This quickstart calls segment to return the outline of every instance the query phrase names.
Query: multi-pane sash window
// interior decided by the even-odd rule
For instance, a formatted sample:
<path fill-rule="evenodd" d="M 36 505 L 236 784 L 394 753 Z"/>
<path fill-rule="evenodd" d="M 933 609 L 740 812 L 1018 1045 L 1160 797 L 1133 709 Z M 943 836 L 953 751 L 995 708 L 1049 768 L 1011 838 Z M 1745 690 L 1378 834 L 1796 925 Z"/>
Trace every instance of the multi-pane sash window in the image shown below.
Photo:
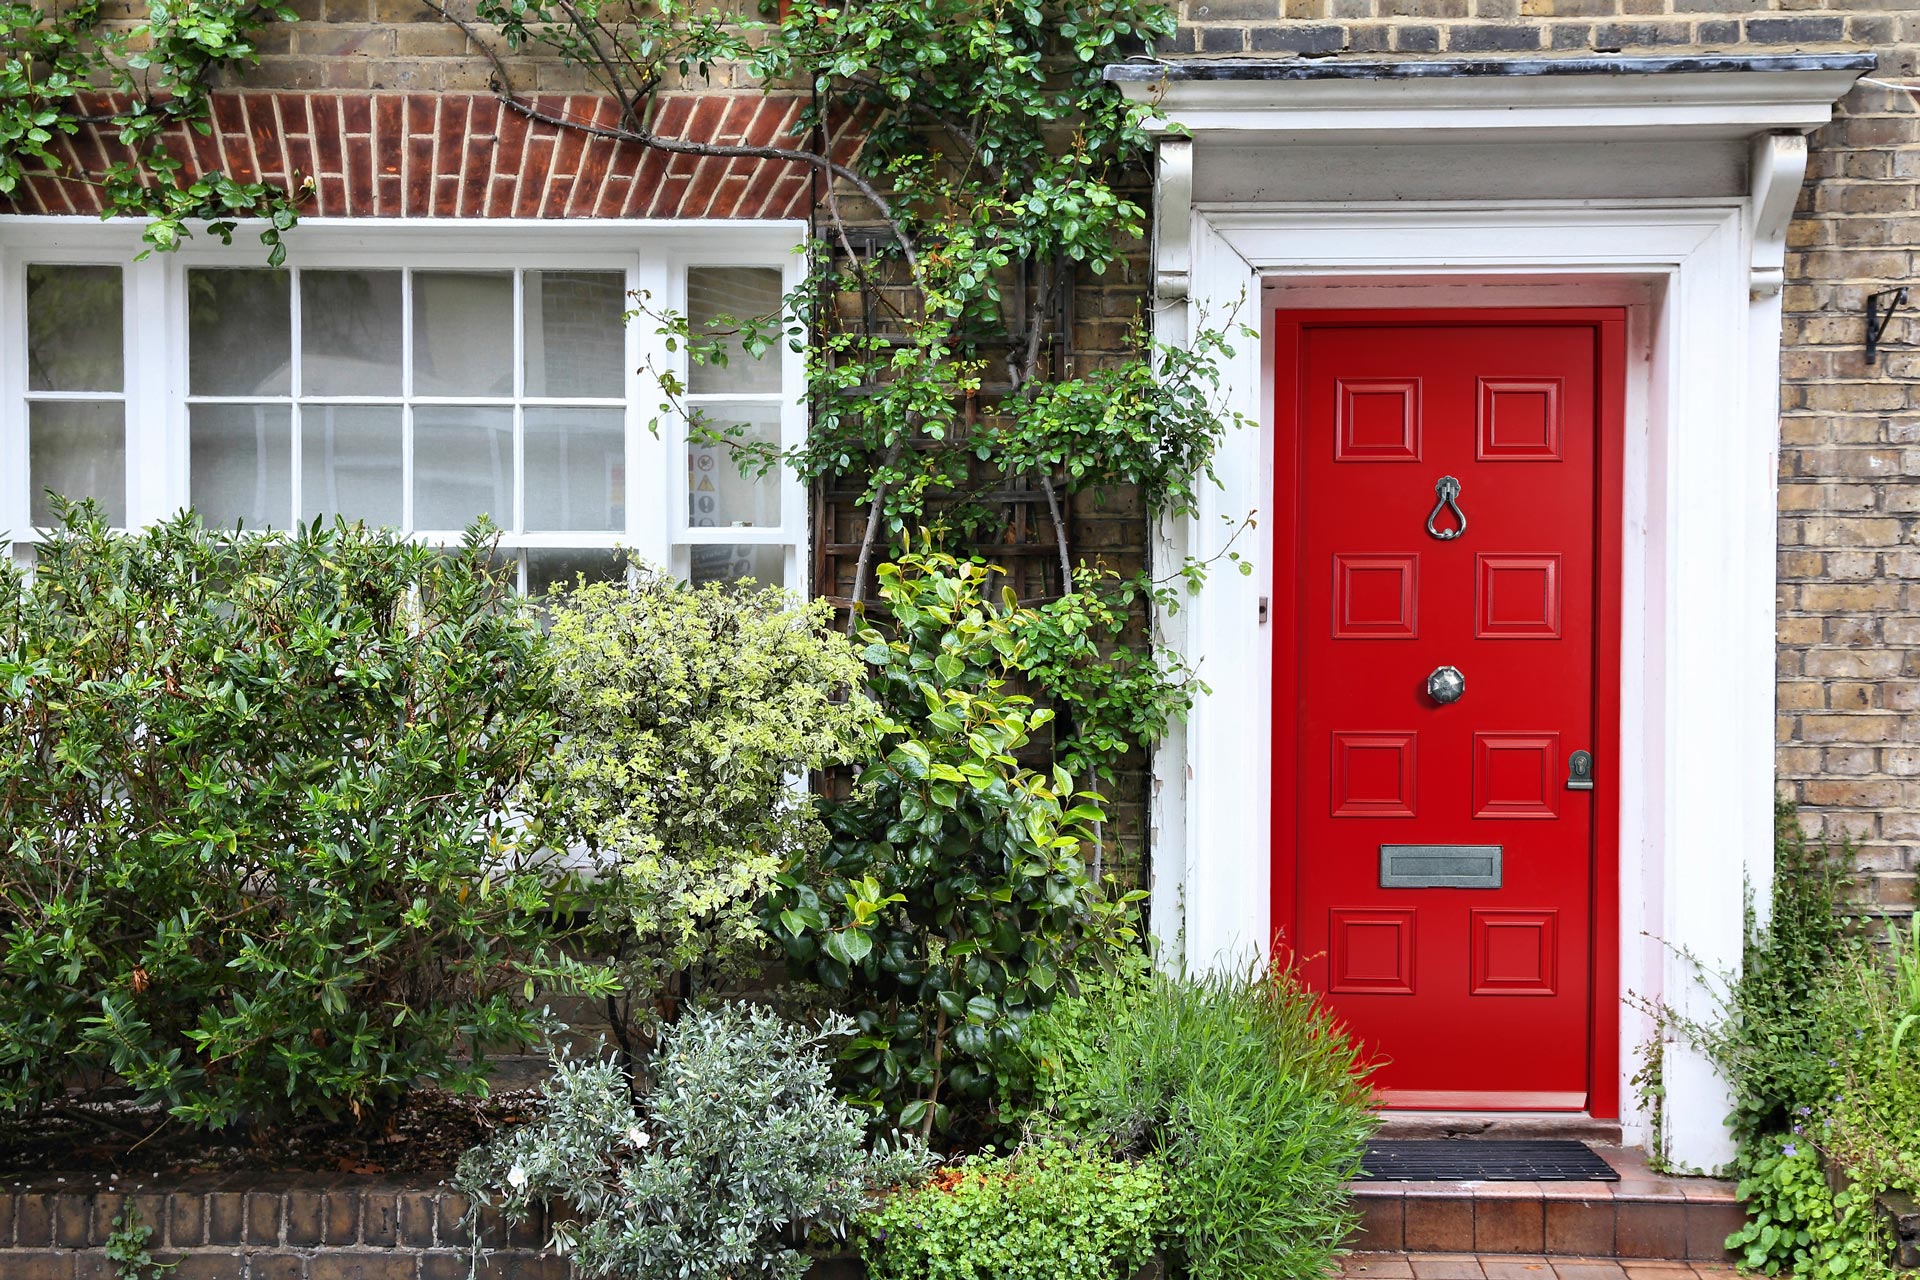
<path fill-rule="evenodd" d="M 523 548 L 529 589 L 537 590 L 556 575 L 610 566 L 626 523 L 625 276 L 621 271 L 466 271 L 204 268 L 187 271 L 190 497 L 209 524 L 276 525 L 342 516 L 446 540 L 483 515 L 509 535 L 579 533 L 574 547 Z"/>
<path fill-rule="evenodd" d="M 48 243 L 28 224 L 0 228 L 0 292 L 19 338 L 1 368 L 10 387 L 0 410 L 0 537 L 28 547 L 54 518 L 48 491 L 98 500 L 116 524 L 139 524 L 192 504 L 210 526 L 282 529 L 337 517 L 393 527 L 433 543 L 452 541 L 477 517 L 491 518 L 527 589 L 617 570 L 623 548 L 696 580 L 741 578 L 799 586 L 804 497 L 790 474 L 743 479 L 724 447 L 693 445 L 676 422 L 655 434 L 660 370 L 674 370 L 702 416 L 775 446 L 795 444 L 803 424 L 797 358 L 781 344 L 756 357 L 737 349 L 724 367 L 692 367 L 635 312 L 642 296 L 707 319 L 773 313 L 792 273 L 790 228 L 662 235 L 658 252 L 634 251 L 632 231 L 571 226 L 518 233 L 562 250 L 545 259 L 488 228 L 304 226 L 288 269 L 266 269 L 244 251 L 203 248 L 136 261 L 137 231 L 61 225 Z M 713 251 L 738 237 L 743 252 Z"/>

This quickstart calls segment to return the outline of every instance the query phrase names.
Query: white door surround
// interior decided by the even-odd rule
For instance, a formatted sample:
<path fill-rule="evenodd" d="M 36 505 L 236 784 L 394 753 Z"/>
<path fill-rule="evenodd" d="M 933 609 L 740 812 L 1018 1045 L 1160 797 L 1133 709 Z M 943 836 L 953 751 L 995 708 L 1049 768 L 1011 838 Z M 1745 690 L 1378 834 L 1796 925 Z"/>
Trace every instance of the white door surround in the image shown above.
<path fill-rule="evenodd" d="M 1596 762 L 1619 783 L 1620 991 L 1708 1016 L 1713 1000 L 1688 955 L 1716 974 L 1738 969 L 1744 886 L 1770 883 L 1773 768 L 1775 542 L 1780 306 L 1786 227 L 1806 169 L 1806 138 L 1873 59 L 1850 55 L 1406 63 L 1221 61 L 1123 64 L 1107 71 L 1131 97 L 1154 104 L 1161 131 L 1155 205 L 1156 336 L 1178 344 L 1201 327 L 1253 326 L 1223 370 L 1224 404 L 1263 428 L 1229 432 L 1198 515 L 1158 529 L 1156 557 L 1213 557 L 1246 515 L 1273 510 L 1266 327 L 1276 307 L 1624 305 L 1631 317 L 1622 551 L 1621 760 Z M 1198 969 L 1249 964 L 1270 942 L 1271 634 L 1264 607 L 1273 567 L 1264 555 L 1253 577 L 1222 573 L 1161 627 L 1212 688 L 1157 752 L 1153 802 L 1154 929 L 1170 961 Z M 1666 1047 L 1664 1140 L 1677 1163 L 1706 1170 L 1728 1160 L 1726 1087 L 1687 1045 Z M 1653 1026 L 1627 999 L 1620 1005 L 1620 1094 L 1630 1142 L 1651 1137 L 1627 1084 Z"/>

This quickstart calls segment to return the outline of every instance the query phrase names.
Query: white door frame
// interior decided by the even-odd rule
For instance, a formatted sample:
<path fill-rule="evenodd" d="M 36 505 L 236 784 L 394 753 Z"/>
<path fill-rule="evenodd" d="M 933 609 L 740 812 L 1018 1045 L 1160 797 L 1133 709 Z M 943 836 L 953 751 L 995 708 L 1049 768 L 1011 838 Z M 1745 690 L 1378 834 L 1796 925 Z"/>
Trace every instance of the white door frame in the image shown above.
<path fill-rule="evenodd" d="M 1215 556 L 1247 515 L 1272 509 L 1266 328 L 1274 306 L 1626 305 L 1632 338 L 1623 484 L 1621 760 L 1597 762 L 1619 784 L 1621 991 L 1709 1017 L 1714 1003 L 1694 960 L 1716 975 L 1738 971 L 1745 886 L 1770 883 L 1773 770 L 1775 529 L 1781 272 L 1785 230 L 1807 163 L 1804 132 L 1824 122 L 1861 65 L 1674 71 L 1663 69 L 1499 78 L 1337 79 L 1321 65 L 1302 80 L 1274 79 L 1271 64 L 1239 81 L 1214 62 L 1193 82 L 1112 74 L 1133 95 L 1156 103 L 1164 125 L 1156 190 L 1157 337 L 1178 344 L 1202 326 L 1253 325 L 1223 369 L 1223 404 L 1262 429 L 1229 431 L 1195 517 L 1164 522 L 1155 535 L 1159 563 Z M 1217 572 L 1202 592 L 1159 624 L 1212 689 L 1156 753 L 1153 805 L 1153 924 L 1171 962 L 1198 969 L 1248 965 L 1270 942 L 1271 635 L 1264 611 L 1273 565 L 1249 576 Z M 1727 1161 L 1727 1088 L 1689 1045 L 1666 1046 L 1664 1137 L 1673 1160 L 1703 1170 Z M 1352 199 L 1355 165 L 1406 163 L 1411 143 L 1430 176 L 1399 199 Z M 1623 1000 L 1619 1078 L 1629 1140 L 1652 1136 L 1627 1084 L 1652 1025 Z M 1474 198 L 1459 199 L 1444 149 L 1471 148 Z M 1538 176 L 1542 142 L 1568 161 L 1565 194 Z M 1654 159 L 1678 135 L 1718 164 Z M 1219 192 L 1223 184 L 1285 194 L 1279 201 Z M 1671 173 L 1670 190 L 1646 194 L 1646 172 Z M 1609 184 L 1642 194 L 1608 200 Z"/>

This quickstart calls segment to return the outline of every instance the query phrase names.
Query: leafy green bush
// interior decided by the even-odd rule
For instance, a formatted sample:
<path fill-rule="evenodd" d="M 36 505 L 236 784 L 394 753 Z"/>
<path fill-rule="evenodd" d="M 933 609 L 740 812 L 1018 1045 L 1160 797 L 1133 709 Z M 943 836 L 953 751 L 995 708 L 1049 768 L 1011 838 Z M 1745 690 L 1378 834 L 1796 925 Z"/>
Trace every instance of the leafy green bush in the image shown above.
<path fill-rule="evenodd" d="M 485 1088 L 481 1046 L 530 1042 L 537 1018 L 517 996 L 526 984 L 596 986 L 600 975 L 557 954 L 550 920 L 569 892 L 516 837 L 509 810 L 530 767 L 550 753 L 555 737 L 537 631 L 478 534 L 450 555 L 357 528 L 307 528 L 290 537 L 208 533 L 186 514 L 136 534 L 113 535 L 89 507 L 40 547 L 32 583 L 5 567 L 0 606 L 0 1107 L 21 1112 L 60 1100 L 71 1086 L 117 1081 L 194 1124 L 375 1111 L 421 1080 L 468 1092 Z"/>
<path fill-rule="evenodd" d="M 626 1073 L 614 1062 L 557 1059 L 533 1121 L 464 1156 L 454 1182 L 477 1200 L 496 1201 L 509 1222 L 525 1222 L 536 1204 L 564 1204 L 578 1213 L 579 1222 L 555 1222 L 552 1245 L 589 1276 L 699 1280 L 802 1276 L 809 1261 L 792 1243 L 807 1232 L 842 1238 L 871 1191 L 917 1178 L 927 1165 L 923 1149 L 910 1143 L 867 1150 L 864 1115 L 835 1097 L 821 1046 L 829 1035 L 846 1034 L 844 1023 L 810 1033 L 757 1006 L 692 1011 L 663 1031 L 659 1048 L 645 1065 L 643 1092 L 636 1108 Z"/>
<path fill-rule="evenodd" d="M 1149 750 L 1174 720 L 1184 720 L 1204 685 L 1174 650 L 1127 644 L 1136 611 L 1179 605 L 1178 591 L 1159 589 L 1144 575 L 1130 578 L 1082 566 L 1072 575 L 1075 589 L 1034 609 L 1023 611 L 1014 621 L 1016 636 L 1028 646 L 1020 667 L 1065 716 L 1067 732 L 1056 734 L 1054 749 L 1057 762 L 1074 773 L 1112 783 L 1117 765 L 1132 749 Z"/>
<path fill-rule="evenodd" d="M 1063 769 L 1042 773 L 1021 762 L 1052 714 L 1009 690 L 1025 650 L 1012 625 L 1019 611 L 1009 598 L 994 604 L 984 594 L 992 569 L 939 554 L 909 555 L 878 569 L 881 595 L 891 609 L 888 625 L 868 625 L 859 634 L 871 693 L 885 710 L 878 748 L 849 799 L 825 807 L 833 839 L 823 853 L 786 868 L 764 907 L 768 929 L 784 943 L 793 971 L 837 993 L 859 1024 L 842 1066 L 852 1096 L 927 1134 L 950 1131 L 963 1114 L 965 1136 L 977 1141 L 989 1127 L 997 1075 L 1017 1044 L 1026 1018 L 1050 1004 L 1073 968 L 1105 964 L 1135 936 L 1130 908 L 1143 894 L 1106 902 L 1086 871 L 1082 854 L 1101 811 L 1093 793 L 1076 793 Z"/>
<path fill-rule="evenodd" d="M 1157 975 L 1130 983 L 1105 983 L 1059 1003 L 1033 1020 L 1026 1040 L 1040 1106 L 1028 1123 L 1098 1135 L 1120 1153 L 1154 1158 L 1165 1172 L 1171 1249 L 1193 1280 L 1305 1280 L 1322 1275 L 1357 1221 L 1346 1190 L 1374 1125 L 1365 1071 L 1350 1040 L 1290 970 L 1276 969 L 1247 976 L 1183 980 Z"/>
<path fill-rule="evenodd" d="M 1009 1157 L 982 1156 L 940 1171 L 926 1185 L 900 1190 L 861 1220 L 861 1251 L 873 1280 L 1122 1280 L 1148 1261 L 1163 1213 L 1165 1182 L 1157 1165 L 1116 1160 L 1089 1149 L 1053 1145 L 1023 1150 Z"/>
<path fill-rule="evenodd" d="M 583 844 L 616 869 L 626 888 L 615 901 L 625 936 L 623 976 L 646 998 L 682 974 L 707 980 L 728 977 L 768 947 L 756 909 L 778 871 L 820 847 L 825 837 L 811 794 L 793 784 L 797 775 L 854 758 L 864 745 L 875 708 L 857 689 L 864 669 L 847 640 L 832 631 L 826 602 L 800 603 L 779 588 L 747 589 L 716 583 L 697 589 L 645 569 L 635 583 L 592 583 L 550 597 L 557 708 L 564 734 L 546 774 L 541 812 L 552 837 Z"/>

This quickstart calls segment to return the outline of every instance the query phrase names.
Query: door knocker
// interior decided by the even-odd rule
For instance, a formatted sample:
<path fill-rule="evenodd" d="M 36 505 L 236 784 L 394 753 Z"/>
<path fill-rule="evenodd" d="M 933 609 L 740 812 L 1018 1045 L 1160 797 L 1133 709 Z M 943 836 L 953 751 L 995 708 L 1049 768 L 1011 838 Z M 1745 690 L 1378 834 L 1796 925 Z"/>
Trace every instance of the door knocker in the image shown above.
<path fill-rule="evenodd" d="M 1457 500 L 1461 491 L 1461 482 L 1453 476 L 1444 476 L 1436 483 L 1435 490 L 1438 499 L 1426 523 L 1426 529 L 1432 537 L 1441 540 L 1452 540 L 1462 535 L 1467 528 L 1467 519 Z M 1449 507 L 1458 523 L 1456 528 L 1445 530 L 1438 528 L 1435 523 Z"/>

